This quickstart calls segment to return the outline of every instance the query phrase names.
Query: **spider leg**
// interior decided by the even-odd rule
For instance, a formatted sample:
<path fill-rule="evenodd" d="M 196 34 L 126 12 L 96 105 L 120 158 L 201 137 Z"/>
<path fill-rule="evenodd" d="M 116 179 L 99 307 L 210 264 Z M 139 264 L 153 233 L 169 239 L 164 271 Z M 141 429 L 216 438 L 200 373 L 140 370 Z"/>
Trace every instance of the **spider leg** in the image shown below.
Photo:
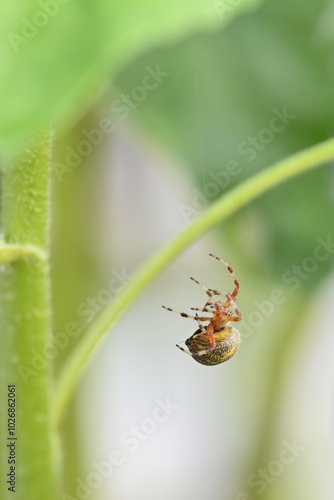
<path fill-rule="evenodd" d="M 205 354 L 207 354 L 212 351 L 215 347 L 215 346 L 216 345 L 212 346 L 206 349 L 201 350 L 196 352 L 196 354 L 194 353 L 196 356 L 201 356 Z"/>
<path fill-rule="evenodd" d="M 210 292 L 212 292 L 216 295 L 228 297 L 228 299 L 224 304 L 224 307 L 228 307 L 228 305 L 225 305 L 231 302 L 231 300 L 233 301 L 232 295 L 230 293 L 226 292 L 219 291 L 217 290 L 210 289 L 209 288 Z"/>
<path fill-rule="evenodd" d="M 229 292 L 224 292 L 212 289 L 209 289 L 209 291 L 213 293 L 215 295 L 223 296 L 227 297 L 227 295 L 232 295 L 227 293 Z"/>
<path fill-rule="evenodd" d="M 229 308 L 232 304 L 232 306 L 235 310 L 236 313 L 240 319 L 237 320 L 241 320 L 241 313 L 238 307 L 232 297 L 232 294 L 215 290 L 210 289 L 210 291 L 216 293 L 214 294 L 219 295 L 226 296 L 228 299 L 223 305 L 224 308 Z"/>
<path fill-rule="evenodd" d="M 204 306 L 203 308 L 198 308 L 192 307 L 191 310 L 200 311 L 211 313 L 214 312 L 211 310 L 215 308 L 213 304 L 212 304 L 208 301 Z"/>
<path fill-rule="evenodd" d="M 162 306 L 163 308 L 176 314 L 178 314 L 182 316 L 183 317 L 196 320 L 205 321 L 210 321 L 211 318 L 203 317 L 201 317 L 189 315 L 186 313 L 177 311 L 171 308 L 164 306 Z"/>
<path fill-rule="evenodd" d="M 207 288 L 201 283 L 197 280 L 195 278 L 191 277 L 190 279 L 192 280 L 202 288 L 206 293 L 209 297 L 209 301 L 206 303 L 210 303 L 214 306 L 216 313 L 216 317 L 219 313 L 219 306 L 216 302 L 214 298 L 214 294 Z"/>
<path fill-rule="evenodd" d="M 192 358 L 192 354 L 188 351 L 186 350 L 182 347 L 177 344 L 176 345 L 177 347 L 186 354 L 191 356 Z"/>
<path fill-rule="evenodd" d="M 237 317 L 233 317 L 229 320 L 232 321 L 240 321 L 242 318 L 241 312 L 240 310 L 233 299 L 231 294 L 227 294 L 228 301 L 225 302 L 224 307 L 228 307 L 232 306 L 234 309 L 237 315 Z"/>
<path fill-rule="evenodd" d="M 213 289 L 209 289 L 209 291 L 216 295 L 222 295 L 227 296 L 228 292 L 224 292 Z"/>
<path fill-rule="evenodd" d="M 196 319 L 200 328 L 204 334 L 208 335 L 210 339 L 210 347 L 201 350 L 194 353 L 187 351 L 178 345 L 176 344 L 177 347 L 185 353 L 193 357 L 196 356 L 201 356 L 210 352 L 216 347 L 216 342 L 213 333 L 211 324 L 208 329 L 206 329 L 201 325 L 199 316 Z"/>
<path fill-rule="evenodd" d="M 206 354 L 210 352 L 215 348 L 213 347 L 209 347 L 211 348 L 204 349 L 197 352 L 196 351 L 196 356 L 200 356 Z M 194 355 L 194 354 L 189 352 L 177 344 L 176 345 L 180 350 L 186 354 L 191 356 L 192 358 Z"/>
<path fill-rule="evenodd" d="M 210 344 L 211 344 L 209 348 L 199 351 L 197 351 L 201 354 L 195 354 L 197 355 L 201 355 L 207 353 L 211 351 L 216 347 L 216 343 L 215 338 L 213 332 L 213 327 L 211 321 L 207 328 L 203 327 L 200 322 L 200 318 L 196 317 L 199 327 L 204 334 L 208 336 L 210 340 Z"/>
<path fill-rule="evenodd" d="M 206 304 L 211 303 L 211 306 L 214 307 L 215 311 L 215 315 L 212 321 L 215 322 L 220 318 L 221 312 L 221 306 L 215 299 L 211 289 L 208 289 L 202 284 L 197 280 L 193 278 L 191 278 L 194 282 L 198 284 L 207 294 L 209 296 L 209 300 Z M 225 292 L 221 292 L 215 291 L 219 295 L 223 295 L 227 296 L 230 295 Z"/>
<path fill-rule="evenodd" d="M 192 307 L 191 310 L 205 312 L 210 313 L 213 311 L 205 307 L 203 308 L 196 308 Z"/>
<path fill-rule="evenodd" d="M 225 265 L 232 276 L 233 280 L 234 280 L 235 288 L 231 295 L 232 299 L 235 300 L 239 291 L 240 285 L 240 284 L 231 266 L 226 262 L 222 259 L 212 254 L 208 254 L 219 261 Z"/>

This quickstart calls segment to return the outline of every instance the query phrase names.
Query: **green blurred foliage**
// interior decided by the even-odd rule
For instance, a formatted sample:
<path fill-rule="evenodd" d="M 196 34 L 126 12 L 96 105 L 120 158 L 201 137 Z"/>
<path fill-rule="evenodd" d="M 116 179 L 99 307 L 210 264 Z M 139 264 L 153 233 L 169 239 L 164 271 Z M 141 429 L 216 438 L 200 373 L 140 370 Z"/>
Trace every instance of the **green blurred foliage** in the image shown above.
<path fill-rule="evenodd" d="M 114 2 L 109 0 L 54 2 L 59 8 L 54 16 L 49 16 L 46 25 L 36 31 L 29 25 L 42 9 L 39 1 L 18 4 L 5 0 L 0 21 L 0 31 L 5 41 L 0 47 L 2 74 L 0 81 L 1 118 L 0 145 L 6 146 L 33 125 L 43 124 L 52 116 L 56 126 L 58 141 L 54 157 L 63 162 L 67 145 L 77 146 L 83 128 L 94 129 L 99 119 L 91 110 L 102 95 L 110 108 L 110 95 L 104 86 L 107 74 L 115 98 L 115 75 L 122 71 L 116 82 L 119 92 L 128 94 L 142 81 L 147 64 L 170 73 L 163 83 L 134 109 L 125 125 L 135 124 L 145 128 L 147 135 L 181 158 L 190 183 L 189 192 L 203 193 L 212 179 L 212 173 L 221 174 L 232 160 L 238 163 L 241 170 L 213 195 L 206 194 L 208 202 L 273 162 L 329 137 L 333 131 L 333 85 L 334 69 L 331 3 L 323 0 L 267 2 L 257 11 L 232 19 L 245 5 L 253 5 L 252 1 L 238 2 L 239 6 L 225 15 L 214 7 L 215 2 L 182 0 L 149 0 Z M 230 246 L 234 268 L 253 268 L 254 281 L 243 284 L 241 301 L 247 302 L 245 318 L 251 309 L 253 297 L 261 299 L 270 287 L 277 286 L 283 273 L 313 254 L 317 237 L 332 234 L 333 206 L 332 169 L 322 168 L 287 183 L 258 200 L 225 223 L 220 233 L 225 246 Z M 97 148 L 91 157 L 85 160 L 59 183 L 55 178 L 52 276 L 53 282 L 54 332 L 62 332 L 68 321 L 83 322 L 76 312 L 78 304 L 101 288 L 105 277 L 95 252 L 93 230 L 99 212 L 82 211 L 88 205 L 97 206 L 96 169 L 101 159 Z M 250 348 L 244 349 L 244 368 L 240 368 L 240 401 L 248 400 L 251 411 L 261 413 L 262 408 L 253 409 L 253 396 L 261 392 L 255 382 L 249 395 L 242 394 L 242 379 L 265 379 L 268 391 L 263 396 L 262 430 L 255 445 L 253 468 L 268 454 L 285 368 L 285 360 L 298 329 L 293 322 L 296 303 L 301 317 L 314 287 L 328 271 L 333 259 L 327 259 L 303 284 L 301 292 L 288 296 L 289 316 L 278 308 L 274 317 L 256 330 L 253 340 L 254 358 L 260 362 L 248 374 Z M 260 149 L 251 155 L 246 153 L 250 136 L 264 137 L 262 130 L 269 126 L 276 111 L 285 109 L 296 117 L 267 143 L 260 142 Z M 56 363 L 58 369 L 80 336 L 60 351 Z M 20 35 L 30 27 L 31 36 L 23 42 L 7 35 L 12 32 Z M 280 326 L 263 340 L 262 331 L 274 322 Z M 71 437 L 73 421 L 69 421 L 67 435 Z M 101 99 L 99 110 L 105 115 Z"/>
<path fill-rule="evenodd" d="M 99 227 L 100 212 L 99 207 L 100 187 L 98 166 L 103 164 L 104 158 L 104 146 L 94 149 L 92 154 L 82 160 L 81 164 L 69 173 L 65 174 L 61 183 L 54 170 L 52 177 L 53 189 L 53 201 L 55 208 L 52 225 L 52 259 L 51 276 L 53 287 L 53 325 L 55 334 L 64 334 L 69 342 L 64 348 L 59 350 L 56 360 L 56 369 L 62 366 L 64 360 L 72 349 L 75 343 L 79 341 L 87 325 L 86 317 L 77 312 L 81 304 L 85 304 L 90 297 L 95 297 L 99 290 L 105 286 L 105 275 L 106 271 L 100 262 L 97 246 L 98 236 L 95 229 Z M 84 116 L 68 134 L 58 137 L 55 143 L 53 158 L 54 162 L 63 161 L 66 155 L 66 148 L 70 143 L 74 148 L 82 138 L 81 132 L 83 128 L 90 130 L 98 126 L 98 114 L 93 111 Z M 76 329 L 82 333 L 72 338 L 65 334 L 66 329 L 70 323 L 75 323 Z"/>
<path fill-rule="evenodd" d="M 107 0 L 35 0 L 20 3 L 4 0 L 2 7 L 0 26 L 2 41 L 0 48 L 1 71 L 0 88 L 0 104 L 2 116 L 0 128 L 0 144 L 14 139 L 18 134 L 52 119 L 57 128 L 67 126 L 96 100 L 100 92 L 104 76 L 108 70 L 112 77 L 135 56 L 154 44 L 184 36 L 190 32 L 214 27 L 221 22 L 212 3 L 202 0 L 193 1 L 189 0 L 165 0 L 157 2 L 153 0 L 125 1 L 119 2 Z M 236 8 L 235 12 L 252 2 L 252 0 L 245 0 Z"/>
<path fill-rule="evenodd" d="M 146 126 L 146 130 L 169 149 L 176 151 L 195 178 L 195 186 L 204 194 L 207 183 L 212 183 L 212 172 L 220 173 L 226 171 L 231 160 L 239 162 L 240 174 L 230 177 L 230 181 L 217 192 L 216 196 L 273 162 L 329 137 L 333 130 L 333 80 L 334 76 L 333 53 L 334 40 L 327 22 L 329 4 L 325 1 L 302 2 L 298 0 L 292 4 L 286 0 L 279 3 L 271 0 L 256 12 L 240 16 L 226 29 L 210 35 L 198 35 L 179 44 L 177 48 L 164 48 L 145 55 L 125 70 L 117 80 L 118 87 L 127 94 L 136 85 L 145 66 L 158 64 L 171 73 L 157 93 L 153 94 L 133 111 L 135 120 Z M 224 234 L 242 259 L 247 259 L 278 278 L 293 264 L 300 264 L 303 259 L 313 255 L 317 237 L 330 235 L 334 213 L 332 171 L 326 167 L 296 179 L 262 197 L 224 225 Z M 274 132 L 271 137 L 263 129 L 268 128 L 275 113 L 275 109 L 290 116 L 282 131 Z M 328 272 L 331 259 L 327 259 L 304 285 L 311 287 Z M 249 145 L 249 136 L 256 137 L 257 145 Z M 207 198 L 210 202 L 215 198 L 208 194 Z"/>
<path fill-rule="evenodd" d="M 334 127 L 333 113 L 334 39 L 329 19 L 333 19 L 330 9 L 332 4 L 326 1 L 294 2 L 268 0 L 258 11 L 240 16 L 225 29 L 215 33 L 196 35 L 179 43 L 177 47 L 161 48 L 146 54 L 123 71 L 116 83 L 121 93 L 129 94 L 141 79 L 145 65 L 158 65 L 170 74 L 159 88 L 131 112 L 134 125 L 145 126 L 146 134 L 182 160 L 177 162 L 185 167 L 183 174 L 189 181 L 190 207 L 198 208 L 198 192 L 204 194 L 215 174 L 227 173 L 231 160 L 239 165 L 238 175 L 234 175 L 212 195 L 207 191 L 205 198 L 210 203 L 218 196 L 272 163 L 330 137 Z M 334 210 L 333 175 L 332 168 L 324 167 L 288 182 L 257 200 L 224 223 L 219 231 L 225 254 L 233 256 L 233 265 L 244 277 L 239 302 L 244 318 L 239 331 L 244 332 L 252 311 L 258 314 L 254 303 L 268 298 L 275 287 L 282 291 L 287 300 L 258 326 L 251 329 L 251 340 L 245 340 L 241 352 L 240 377 L 236 384 L 241 414 L 246 415 L 244 424 L 256 438 L 249 455 L 249 464 L 240 473 L 239 487 L 246 484 L 248 475 L 267 463 L 280 436 L 278 422 L 284 399 L 289 391 L 289 359 L 294 352 L 296 365 L 300 363 L 300 353 L 294 351 L 297 340 L 305 343 L 304 318 L 314 299 L 314 292 L 333 264 L 333 253 L 304 279 L 300 279 L 296 291 L 281 280 L 284 274 L 314 255 L 320 237 L 334 239 L 333 222 Z M 273 117 L 286 109 L 292 116 L 284 128 L 266 140 Z M 305 474 L 294 479 L 299 496 L 312 497 L 309 493 L 312 482 Z M 269 488 L 264 497 L 270 499 L 274 489 Z M 258 146 L 249 146 L 255 136 Z"/>

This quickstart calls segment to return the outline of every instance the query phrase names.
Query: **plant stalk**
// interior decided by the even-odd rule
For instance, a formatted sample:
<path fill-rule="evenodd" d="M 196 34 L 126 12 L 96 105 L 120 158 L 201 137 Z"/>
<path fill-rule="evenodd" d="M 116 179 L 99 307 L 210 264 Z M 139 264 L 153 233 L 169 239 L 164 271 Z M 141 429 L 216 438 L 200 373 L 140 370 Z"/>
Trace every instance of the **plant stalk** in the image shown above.
<path fill-rule="evenodd" d="M 52 375 L 51 363 L 46 350 L 50 341 L 51 326 L 50 290 L 48 260 L 49 247 L 50 195 L 50 134 L 44 135 L 32 135 L 28 144 L 22 145 L 15 154 L 6 160 L 3 170 L 3 211 L 2 224 L 4 241 L 1 280 L 2 348 L 2 402 L 5 406 L 5 418 L 1 423 L 5 427 L 3 436 L 8 444 L 11 440 L 15 445 L 15 494 L 7 488 L 11 485 L 7 483 L 3 489 L 1 498 L 23 500 L 55 500 L 57 496 L 56 466 L 55 461 L 55 439 L 52 409 Z M 15 385 L 15 434 L 10 436 L 7 429 L 7 385 Z M 2 447 L 1 453 L 5 453 L 6 474 L 10 466 L 6 460 L 9 448 Z"/>

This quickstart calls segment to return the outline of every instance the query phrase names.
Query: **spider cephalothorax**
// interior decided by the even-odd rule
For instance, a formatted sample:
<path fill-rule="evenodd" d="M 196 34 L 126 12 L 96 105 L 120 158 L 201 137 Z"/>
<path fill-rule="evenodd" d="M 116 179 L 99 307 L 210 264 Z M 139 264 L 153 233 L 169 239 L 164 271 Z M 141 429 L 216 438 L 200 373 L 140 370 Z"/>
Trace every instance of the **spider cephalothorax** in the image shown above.
<path fill-rule="evenodd" d="M 214 365 L 219 364 L 231 358 L 239 347 L 240 343 L 240 335 L 238 331 L 227 323 L 241 321 L 241 313 L 235 302 L 239 289 L 239 282 L 233 270 L 225 261 L 214 255 L 209 254 L 224 264 L 232 275 L 236 287 L 232 293 L 223 292 L 207 288 L 195 279 L 191 278 L 194 281 L 205 291 L 209 298 L 203 308 L 192 308 L 190 309 L 204 313 L 212 314 L 212 317 L 199 316 L 197 313 L 193 316 L 173 310 L 173 309 L 163 306 L 166 310 L 179 314 L 184 317 L 193 319 L 197 321 L 199 328 L 192 336 L 185 341 L 189 351 L 187 351 L 178 345 L 176 346 L 187 354 L 191 355 L 197 362 L 206 365 Z M 226 297 L 226 301 L 221 301 L 216 298 L 222 296 Z M 234 316 L 230 308 L 233 308 L 237 316 Z M 210 322 L 203 326 L 203 322 Z"/>

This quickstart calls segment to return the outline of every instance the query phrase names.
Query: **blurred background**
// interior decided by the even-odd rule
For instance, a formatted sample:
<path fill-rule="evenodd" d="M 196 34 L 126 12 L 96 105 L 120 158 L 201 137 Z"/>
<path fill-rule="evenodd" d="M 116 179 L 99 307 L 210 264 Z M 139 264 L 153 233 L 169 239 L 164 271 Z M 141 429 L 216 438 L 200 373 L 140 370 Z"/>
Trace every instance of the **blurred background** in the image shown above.
<path fill-rule="evenodd" d="M 123 2 L 72 2 L 57 5 L 58 11 L 32 35 L 9 5 L 6 10 L 24 41 L 8 35 L 9 77 L 2 80 L 3 110 L 2 138 L 6 148 L 33 123 L 40 124 L 54 117 L 52 259 L 54 338 L 60 338 L 73 322 L 82 333 L 94 317 L 133 279 L 141 265 L 224 193 L 273 162 L 331 137 L 334 129 L 333 96 L 334 62 L 334 2 L 325 0 L 248 2 L 225 0 L 214 2 Z M 199 499 L 225 500 L 332 499 L 334 494 L 333 411 L 333 340 L 334 170 L 329 165 L 284 184 L 244 208 L 188 249 L 146 290 L 93 357 L 68 412 L 62 430 L 65 460 L 63 493 L 79 499 Z M 174 347 L 197 330 L 195 322 L 166 312 L 161 304 L 183 311 L 203 306 L 207 298 L 188 278 L 193 275 L 208 287 L 231 292 L 234 283 L 226 269 L 207 254 L 214 253 L 229 262 L 240 280 L 239 306 L 243 315 L 240 350 L 228 363 L 212 367 L 200 365 Z M 60 346 L 55 363 L 59 371 L 82 334 Z M 36 5 L 24 7 L 26 17 L 36 28 Z M 49 57 L 48 72 L 40 62 Z"/>

